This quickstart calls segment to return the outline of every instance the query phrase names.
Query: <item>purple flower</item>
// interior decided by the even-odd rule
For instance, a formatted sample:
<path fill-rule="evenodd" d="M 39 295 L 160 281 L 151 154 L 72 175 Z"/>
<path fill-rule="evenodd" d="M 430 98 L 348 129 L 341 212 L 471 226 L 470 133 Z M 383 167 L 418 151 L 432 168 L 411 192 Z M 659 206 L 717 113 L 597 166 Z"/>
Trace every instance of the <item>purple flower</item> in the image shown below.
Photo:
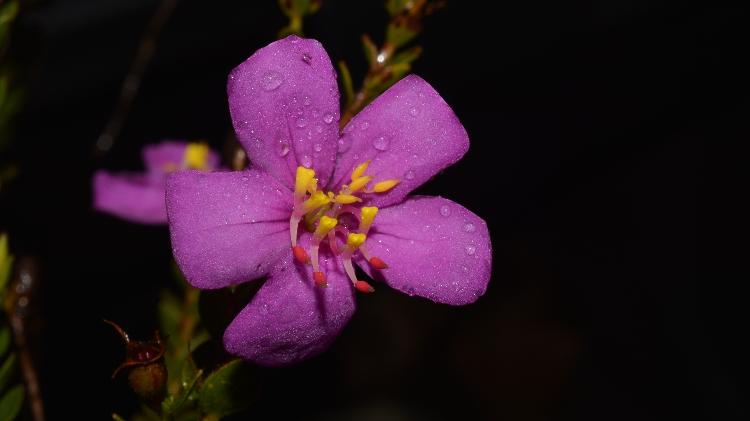
<path fill-rule="evenodd" d="M 417 76 L 408 76 L 373 101 L 339 133 L 339 94 L 331 61 L 319 41 L 291 36 L 259 50 L 231 72 L 228 83 L 229 106 L 236 132 L 253 165 L 242 172 L 202 173 L 184 170 L 168 177 L 167 204 L 174 256 L 189 282 L 200 289 L 215 289 L 267 276 L 267 281 L 226 330 L 223 343 L 229 352 L 263 365 L 278 366 L 299 361 L 324 351 L 341 331 L 355 311 L 355 291 L 372 292 L 370 284 L 355 277 L 354 263 L 375 279 L 405 293 L 453 305 L 470 304 L 485 292 L 491 271 L 491 246 L 487 226 L 481 218 L 454 202 L 440 197 L 408 196 L 411 191 L 462 157 L 469 147 L 468 135 L 451 109 L 431 86 Z"/>
<path fill-rule="evenodd" d="M 218 168 L 219 157 L 204 144 L 170 140 L 143 148 L 143 159 L 146 169 L 145 173 L 135 173 L 115 174 L 102 170 L 95 172 L 93 180 L 93 205 L 96 210 L 114 215 L 129 221 L 146 224 L 167 224 L 167 217 L 165 205 L 165 187 L 168 174 L 176 170 L 189 168 L 205 171 L 210 171 Z"/>

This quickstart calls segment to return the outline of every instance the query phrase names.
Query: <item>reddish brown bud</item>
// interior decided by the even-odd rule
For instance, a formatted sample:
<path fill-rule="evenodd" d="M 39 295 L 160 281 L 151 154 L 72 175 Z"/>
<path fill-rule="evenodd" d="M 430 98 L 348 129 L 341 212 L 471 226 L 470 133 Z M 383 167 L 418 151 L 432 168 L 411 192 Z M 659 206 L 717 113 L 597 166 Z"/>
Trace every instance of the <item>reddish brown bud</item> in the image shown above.
<path fill-rule="evenodd" d="M 113 379 L 122 370 L 127 370 L 129 383 L 133 391 L 143 399 L 152 404 L 157 404 L 164 398 L 166 391 L 167 373 L 163 357 L 166 350 L 157 330 L 154 334 L 153 340 L 147 341 L 132 341 L 127 333 L 119 326 L 113 322 L 104 320 L 108 324 L 112 326 L 120 335 L 126 346 L 126 359 L 112 374 Z"/>

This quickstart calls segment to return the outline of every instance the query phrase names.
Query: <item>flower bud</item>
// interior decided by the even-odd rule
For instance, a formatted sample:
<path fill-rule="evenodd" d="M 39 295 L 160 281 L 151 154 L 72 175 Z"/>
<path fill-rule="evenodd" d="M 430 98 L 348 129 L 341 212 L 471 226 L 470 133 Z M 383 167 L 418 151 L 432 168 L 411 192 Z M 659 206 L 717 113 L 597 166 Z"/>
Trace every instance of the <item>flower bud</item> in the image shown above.
<path fill-rule="evenodd" d="M 164 398 L 166 394 L 167 372 L 164 362 L 165 347 L 160 338 L 158 331 L 154 333 L 153 339 L 149 341 L 133 341 L 123 329 L 113 322 L 106 320 L 104 322 L 110 324 L 119 333 L 126 346 L 126 359 L 112 374 L 113 379 L 122 370 L 127 370 L 130 387 L 140 398 L 152 405 L 158 405 Z"/>

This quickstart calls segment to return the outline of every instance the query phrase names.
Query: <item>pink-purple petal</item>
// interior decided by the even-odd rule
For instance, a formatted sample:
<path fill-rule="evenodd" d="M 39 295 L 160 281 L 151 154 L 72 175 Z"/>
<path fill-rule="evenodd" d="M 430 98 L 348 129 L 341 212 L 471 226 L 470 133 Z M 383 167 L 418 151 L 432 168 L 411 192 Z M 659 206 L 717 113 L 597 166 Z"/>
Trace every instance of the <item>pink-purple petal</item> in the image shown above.
<path fill-rule="evenodd" d="M 367 173 L 374 176 L 373 182 L 389 179 L 400 179 L 401 183 L 388 192 L 372 196 L 371 203 L 377 206 L 385 206 L 400 202 L 413 190 L 428 180 L 440 171 L 458 161 L 469 148 L 468 134 L 450 107 L 430 85 L 418 76 L 411 75 L 404 78 L 378 97 L 348 123 L 340 140 L 339 158 L 331 186 L 337 187 L 348 182 L 352 169 L 361 162 L 371 160 Z"/>
<path fill-rule="evenodd" d="M 128 173 L 122 174 L 112 174 L 106 171 L 97 171 L 93 178 L 93 205 L 96 210 L 117 216 L 128 221 L 145 224 L 163 224 L 167 222 L 167 216 L 165 208 L 165 198 L 164 179 L 154 179 L 141 174 Z"/>
<path fill-rule="evenodd" d="M 321 268 L 327 274 L 328 288 L 316 287 L 312 279 L 312 268 L 308 265 L 301 265 L 293 260 L 290 254 L 278 262 L 264 285 L 253 299 L 228 327 L 224 335 L 224 346 L 230 353 L 266 366 L 283 366 L 309 358 L 326 350 L 350 319 L 355 309 L 354 289 L 343 271 L 339 259 L 324 251 L 321 255 Z M 309 243 L 309 234 L 303 234 L 299 243 L 306 247 Z"/>
<path fill-rule="evenodd" d="M 400 204 L 379 210 L 374 227 L 365 244 L 370 253 L 384 260 L 390 267 L 376 271 L 360 258 L 358 264 L 373 277 L 404 293 L 421 296 L 437 302 L 455 305 L 461 305 L 474 302 L 485 292 L 491 273 L 492 250 L 487 225 L 482 219 L 462 206 L 444 198 L 436 197 L 412 197 Z"/>
<path fill-rule="evenodd" d="M 181 171 L 174 173 L 168 178 L 166 200 L 174 256 L 182 272 L 193 286 L 204 289 L 214 289 L 255 279 L 266 274 L 281 255 L 290 252 L 288 222 L 291 210 L 291 192 L 270 175 L 258 170 L 253 169 L 239 172 L 215 172 Z"/>
<path fill-rule="evenodd" d="M 159 143 L 146 145 L 142 150 L 142 158 L 147 172 L 154 174 L 164 174 L 179 167 L 183 164 L 187 142 L 178 140 L 166 140 Z"/>
<path fill-rule="evenodd" d="M 335 71 L 325 50 L 318 41 L 291 36 L 272 43 L 256 52 L 231 72 L 228 82 L 229 107 L 235 131 L 253 164 L 271 174 L 289 187 L 293 186 L 295 170 L 300 165 L 315 169 L 321 185 L 325 185 L 333 172 L 338 139 L 339 97 Z"/>

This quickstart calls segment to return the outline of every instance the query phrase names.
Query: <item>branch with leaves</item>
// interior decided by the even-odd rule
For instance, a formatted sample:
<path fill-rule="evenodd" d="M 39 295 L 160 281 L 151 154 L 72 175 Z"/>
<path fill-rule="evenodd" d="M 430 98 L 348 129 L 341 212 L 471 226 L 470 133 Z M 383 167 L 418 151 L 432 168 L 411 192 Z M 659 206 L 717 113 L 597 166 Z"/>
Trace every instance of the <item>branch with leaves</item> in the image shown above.
<path fill-rule="evenodd" d="M 412 63 L 419 58 L 422 52 L 422 47 L 418 45 L 407 47 L 422 31 L 424 17 L 429 15 L 439 8 L 443 7 L 444 3 L 425 0 L 387 0 L 386 5 L 390 18 L 386 31 L 385 41 L 378 47 L 367 34 L 362 36 L 362 42 L 369 69 L 365 76 L 360 89 L 355 93 L 351 74 L 344 60 L 338 63 L 342 81 L 345 103 L 340 125 L 342 127 L 363 108 L 376 97 L 398 81 L 411 71 Z"/>

